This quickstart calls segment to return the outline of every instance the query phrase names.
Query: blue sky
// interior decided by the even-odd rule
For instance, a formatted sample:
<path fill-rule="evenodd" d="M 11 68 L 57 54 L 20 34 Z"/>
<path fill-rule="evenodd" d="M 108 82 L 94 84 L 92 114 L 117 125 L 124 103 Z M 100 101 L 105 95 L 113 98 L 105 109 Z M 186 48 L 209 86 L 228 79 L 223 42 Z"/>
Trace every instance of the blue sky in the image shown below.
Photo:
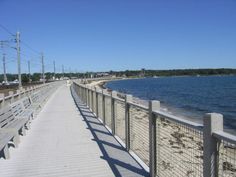
<path fill-rule="evenodd" d="M 53 67 L 52 62 L 56 61 L 57 71 L 61 71 L 61 65 L 64 64 L 67 71 L 101 71 L 135 69 L 145 68 L 150 69 L 204 68 L 216 68 L 221 67 L 232 68 L 236 68 L 236 0 L 143 0 L 56 0 L 42 0 L 38 1 L 26 0 L 0 0 L 0 23 L 6 27 L 14 34 L 18 29 L 21 33 L 21 40 L 29 45 L 39 52 L 43 51 L 45 56 L 46 71 L 52 71 Z M 32 72 L 40 71 L 40 56 L 26 47 L 22 45 L 22 71 L 27 71 L 26 61 L 30 59 L 32 62 Z M 6 49 L 8 62 L 7 66 L 8 72 L 15 72 L 16 66 L 15 60 L 16 56 L 14 49 Z M 10 35 L 0 28 L 0 40 L 12 38 Z"/>

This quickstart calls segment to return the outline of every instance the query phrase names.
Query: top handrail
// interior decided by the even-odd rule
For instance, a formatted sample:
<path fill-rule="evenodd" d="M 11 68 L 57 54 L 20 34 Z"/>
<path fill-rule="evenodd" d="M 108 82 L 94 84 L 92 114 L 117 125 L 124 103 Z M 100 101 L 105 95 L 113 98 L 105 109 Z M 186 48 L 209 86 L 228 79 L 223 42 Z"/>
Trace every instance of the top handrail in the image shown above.
<path fill-rule="evenodd" d="M 136 103 L 132 102 L 128 101 L 130 102 L 127 102 L 129 105 L 137 107 L 146 111 L 150 110 L 149 109 L 148 107 L 141 104 Z"/>
<path fill-rule="evenodd" d="M 236 144 L 236 136 L 226 132 L 222 131 L 215 131 L 217 132 L 213 132 L 213 136 L 219 140 L 220 140 L 226 141 L 232 144 Z"/>
<path fill-rule="evenodd" d="M 153 112 L 155 115 L 163 117 L 178 123 L 183 124 L 190 127 L 198 130 L 202 130 L 203 129 L 203 125 L 199 123 L 194 122 L 189 120 L 184 119 L 168 113 L 164 112 L 160 110 L 154 110 Z"/>

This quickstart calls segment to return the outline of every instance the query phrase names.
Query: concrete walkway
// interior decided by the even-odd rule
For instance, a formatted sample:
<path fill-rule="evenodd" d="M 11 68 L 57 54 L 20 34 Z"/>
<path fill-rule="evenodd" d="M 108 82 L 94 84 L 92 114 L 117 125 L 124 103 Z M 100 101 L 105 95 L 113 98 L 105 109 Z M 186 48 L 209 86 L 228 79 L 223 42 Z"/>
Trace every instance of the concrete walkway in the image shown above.
<path fill-rule="evenodd" d="M 31 130 L 27 131 L 27 135 L 25 137 L 21 137 L 21 142 L 18 149 L 10 148 L 10 154 L 11 156 L 9 160 L 0 159 L 0 177 L 68 177 L 72 176 L 75 177 L 79 176 L 83 177 L 90 176 L 140 176 L 138 175 L 144 176 L 148 175 L 138 163 L 124 150 L 110 133 L 105 128 L 97 119 L 93 117 L 89 111 L 81 104 L 80 112 L 71 95 L 69 87 L 63 86 L 54 93 L 36 119 L 32 123 Z M 97 125 L 97 131 L 102 135 L 94 134 L 95 131 L 93 126 L 87 122 L 92 120 L 94 125 Z M 87 116 L 83 117 L 81 114 L 86 113 L 83 111 L 87 111 Z M 91 116 L 91 120 L 88 120 L 88 116 Z M 98 129 L 103 127 L 103 129 Z"/>

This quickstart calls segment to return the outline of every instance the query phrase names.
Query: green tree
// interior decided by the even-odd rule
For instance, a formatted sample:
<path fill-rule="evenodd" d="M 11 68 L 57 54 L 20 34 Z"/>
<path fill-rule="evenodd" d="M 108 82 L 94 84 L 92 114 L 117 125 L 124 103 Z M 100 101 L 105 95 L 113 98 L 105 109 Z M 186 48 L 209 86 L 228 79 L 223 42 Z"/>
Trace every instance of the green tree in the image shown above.
<path fill-rule="evenodd" d="M 29 82 L 29 78 L 27 74 L 22 74 L 21 78 L 22 76 L 22 82 L 24 83 L 28 83 Z"/>
<path fill-rule="evenodd" d="M 39 73 L 34 73 L 32 76 L 32 81 L 39 81 L 41 76 L 41 74 Z"/>

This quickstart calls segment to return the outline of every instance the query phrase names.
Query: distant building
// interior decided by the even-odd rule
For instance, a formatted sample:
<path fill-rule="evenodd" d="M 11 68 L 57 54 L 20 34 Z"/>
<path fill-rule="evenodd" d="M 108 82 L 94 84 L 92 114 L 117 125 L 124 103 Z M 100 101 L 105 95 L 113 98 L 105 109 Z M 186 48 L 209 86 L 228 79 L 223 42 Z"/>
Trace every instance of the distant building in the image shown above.
<path fill-rule="evenodd" d="M 101 73 L 97 73 L 96 76 L 99 77 L 105 77 L 109 76 L 109 73 L 103 72 Z"/>
<path fill-rule="evenodd" d="M 145 68 L 142 68 L 139 75 L 141 77 L 145 77 Z"/>

